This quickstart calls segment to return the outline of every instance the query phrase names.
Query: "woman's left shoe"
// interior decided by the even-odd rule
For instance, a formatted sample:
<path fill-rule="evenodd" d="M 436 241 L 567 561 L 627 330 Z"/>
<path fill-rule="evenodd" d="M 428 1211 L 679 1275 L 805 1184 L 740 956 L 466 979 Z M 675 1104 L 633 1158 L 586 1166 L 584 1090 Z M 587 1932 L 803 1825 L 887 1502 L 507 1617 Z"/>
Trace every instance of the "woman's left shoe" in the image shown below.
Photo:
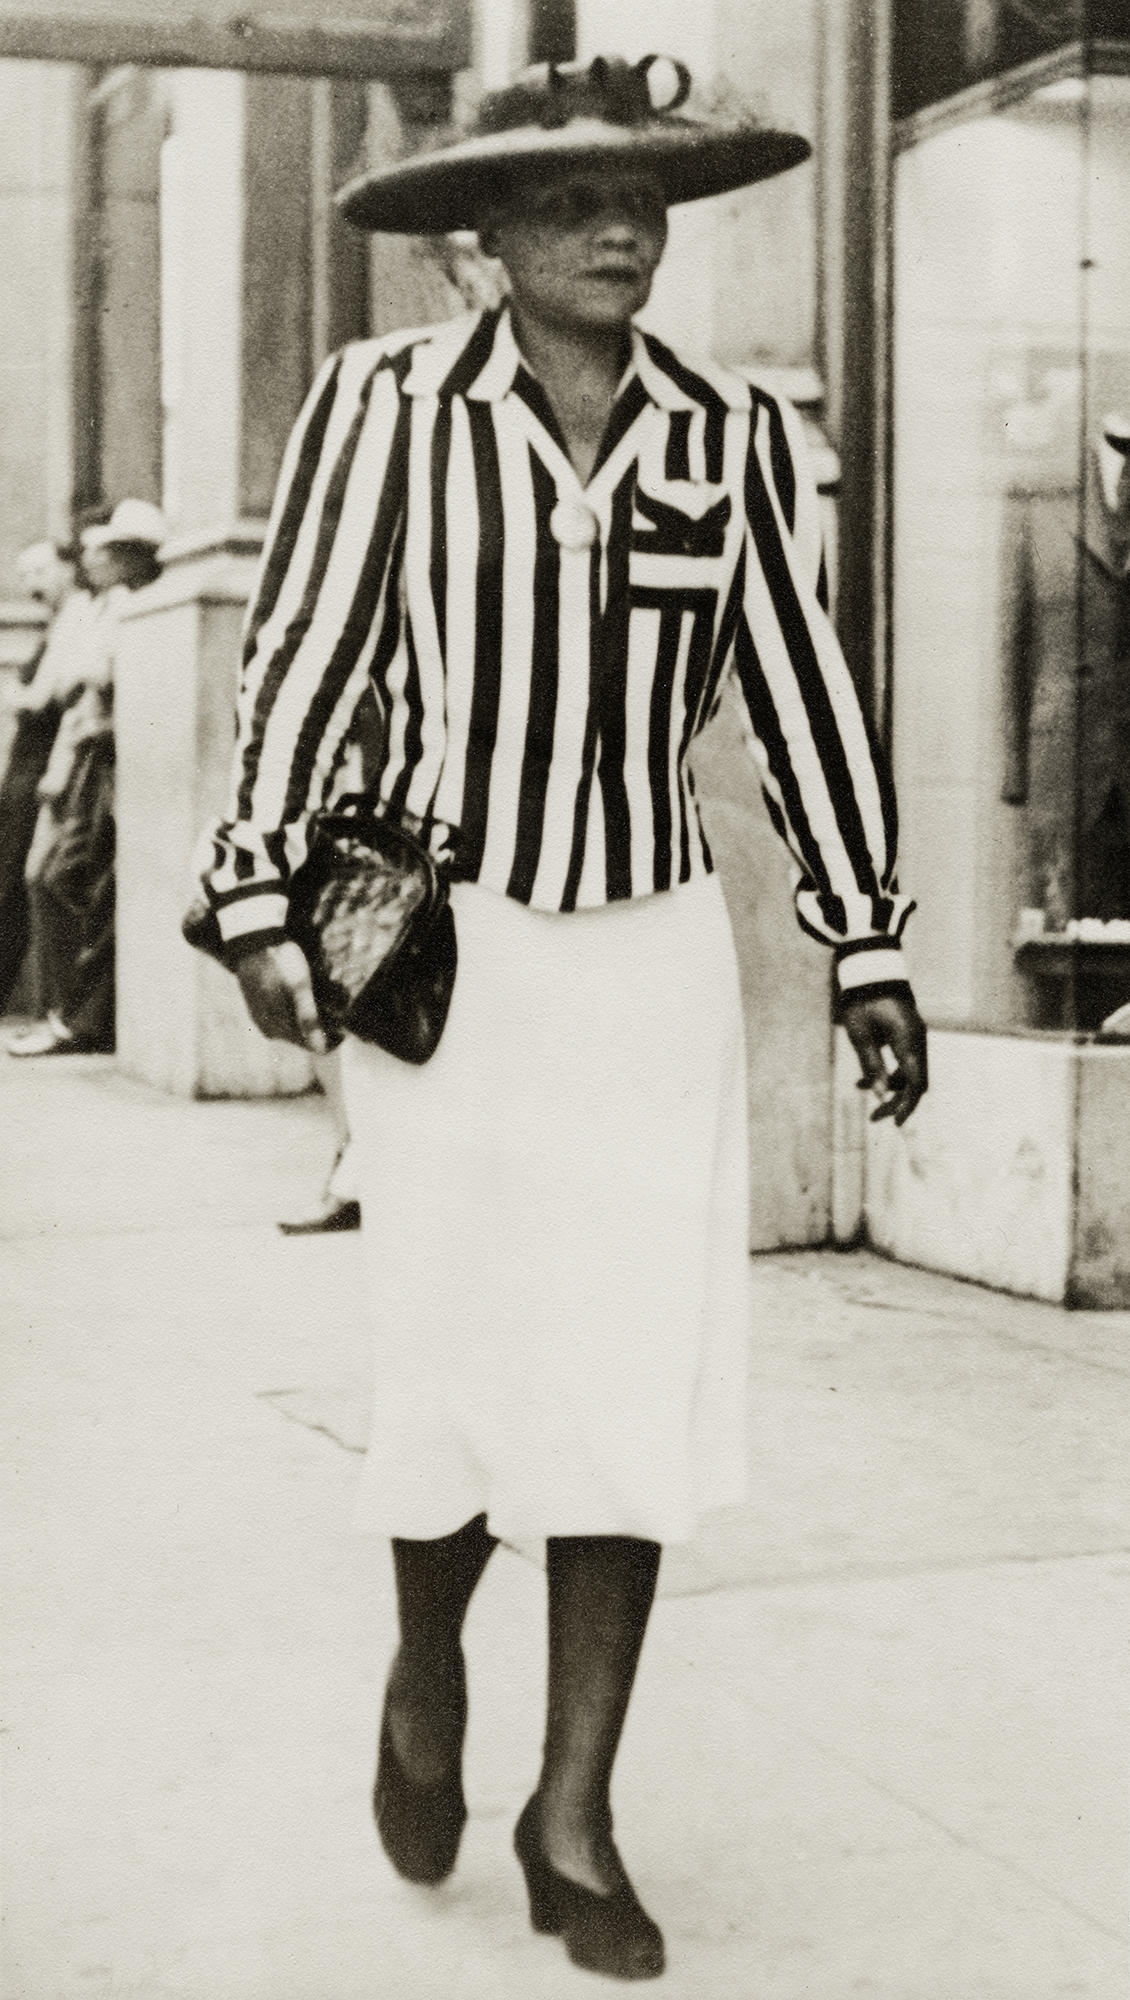
<path fill-rule="evenodd" d="M 388 1857 L 401 1876 L 417 1884 L 434 1885 L 444 1880 L 454 1867 L 467 1814 L 462 1782 L 462 1750 L 467 1718 L 466 1670 L 460 1653 L 455 1702 L 455 1745 L 450 1769 L 435 1783 L 419 1784 L 406 1771 L 396 1751 L 391 1729 L 390 1710 L 395 1664 L 386 1691 L 373 1802 L 373 1809 L 380 1840 Z"/>
<path fill-rule="evenodd" d="M 579 1966 L 616 1979 L 643 1979 L 661 1976 L 666 1963 L 662 1933 L 643 1908 L 616 1856 L 621 1879 L 614 1891 L 602 1895 L 557 1872 L 547 1858 L 541 1845 L 539 1799 L 536 1792 L 525 1806 L 515 1829 L 514 1847 L 526 1881 L 532 1927 L 539 1932 L 561 1936 L 571 1960 Z"/>

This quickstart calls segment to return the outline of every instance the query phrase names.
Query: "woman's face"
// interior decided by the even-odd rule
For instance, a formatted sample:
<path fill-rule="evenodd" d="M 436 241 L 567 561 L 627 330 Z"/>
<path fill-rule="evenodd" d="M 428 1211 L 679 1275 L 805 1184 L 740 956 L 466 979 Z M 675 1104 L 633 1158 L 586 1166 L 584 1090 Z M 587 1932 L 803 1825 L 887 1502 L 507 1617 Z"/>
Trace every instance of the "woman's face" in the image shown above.
<path fill-rule="evenodd" d="M 667 226 L 662 191 L 648 176 L 597 169 L 579 169 L 550 178 L 533 177 L 516 187 L 508 202 L 486 217 L 480 233 L 484 249 L 503 260 L 517 305 L 545 324 L 579 332 L 622 327 L 645 303 L 666 242 Z"/>

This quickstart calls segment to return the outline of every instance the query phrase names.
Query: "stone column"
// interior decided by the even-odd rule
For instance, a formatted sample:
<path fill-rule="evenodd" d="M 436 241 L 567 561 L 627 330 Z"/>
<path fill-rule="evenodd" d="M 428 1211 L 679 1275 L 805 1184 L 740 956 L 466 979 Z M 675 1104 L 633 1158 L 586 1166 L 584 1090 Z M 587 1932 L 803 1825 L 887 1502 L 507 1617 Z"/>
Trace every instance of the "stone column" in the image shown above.
<path fill-rule="evenodd" d="M 240 631 L 279 458 L 310 378 L 309 215 L 310 211 L 309 84 L 291 79 L 184 71 L 169 77 L 170 130 L 161 156 L 163 497 L 173 531 L 162 580 L 137 595 L 123 623 L 116 678 L 118 758 L 118 1049 L 123 1069 L 184 1095 L 265 1095 L 306 1089 L 311 1067 L 300 1051 L 264 1041 L 249 1025 L 234 980 L 190 951 L 178 932 L 190 885 L 190 856 L 205 820 L 224 808 L 230 764 Z"/>
<path fill-rule="evenodd" d="M 162 393 L 164 424 L 164 503 L 177 535 L 217 531 L 237 519 L 240 511 L 242 363 L 244 80 L 232 73 L 185 71 L 171 80 L 171 128 L 163 150 L 161 177 Z"/>
<path fill-rule="evenodd" d="M 88 104 L 96 187 L 93 288 L 97 310 L 90 358 L 96 385 L 86 416 L 96 414 L 98 497 L 112 504 L 129 495 L 156 502 L 161 499 L 160 314 L 159 178 L 167 109 L 166 91 L 161 73 L 133 68 L 114 69 L 89 92 Z"/>
<path fill-rule="evenodd" d="M 0 61 L 0 256 L 4 276 L 0 289 L 0 409 L 4 439 L 0 456 L 0 597 L 14 597 L 19 586 L 13 561 L 21 548 L 47 534 L 68 538 L 73 471 L 71 369 L 73 331 L 72 234 L 74 219 L 72 156 L 76 135 L 76 109 L 82 72 L 59 64 Z"/>

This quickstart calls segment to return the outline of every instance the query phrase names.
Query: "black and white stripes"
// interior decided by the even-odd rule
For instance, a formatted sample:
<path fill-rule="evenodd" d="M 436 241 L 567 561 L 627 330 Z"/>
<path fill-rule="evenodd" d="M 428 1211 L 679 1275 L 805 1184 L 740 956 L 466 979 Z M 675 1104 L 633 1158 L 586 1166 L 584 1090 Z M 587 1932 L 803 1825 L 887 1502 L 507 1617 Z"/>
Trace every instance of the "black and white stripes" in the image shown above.
<path fill-rule="evenodd" d="M 286 453 L 247 633 L 230 812 L 211 836 L 205 884 L 232 953 L 283 934 L 287 877 L 303 859 L 307 819 L 325 795 L 359 701 L 370 683 L 385 717 L 381 801 L 430 824 L 461 876 L 543 909 L 566 910 L 665 890 L 711 868 L 685 756 L 735 671 L 770 812 L 797 865 L 799 921 L 839 951 L 843 984 L 872 985 L 905 976 L 896 943 L 910 906 L 896 891 L 894 802 L 824 609 L 819 516 L 794 412 L 766 391 L 715 367 L 691 368 L 651 335 L 633 334 L 633 357 L 589 485 L 581 488 L 543 390 L 524 367 L 504 312 L 347 347 L 321 371 Z"/>

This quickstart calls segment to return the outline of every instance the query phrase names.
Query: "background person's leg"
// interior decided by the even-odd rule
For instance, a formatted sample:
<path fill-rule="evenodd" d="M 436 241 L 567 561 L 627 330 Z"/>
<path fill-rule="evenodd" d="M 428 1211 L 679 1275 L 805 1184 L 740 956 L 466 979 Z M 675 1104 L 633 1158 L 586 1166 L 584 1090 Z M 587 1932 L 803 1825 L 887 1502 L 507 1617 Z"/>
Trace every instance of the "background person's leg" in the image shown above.
<path fill-rule="evenodd" d="M 57 898 L 40 879 L 28 882 L 29 913 L 36 988 L 42 1019 L 30 1028 L 16 1031 L 7 1038 L 7 1050 L 14 1055 L 49 1053 L 54 1047 L 69 1045 L 61 1011 L 66 998 L 82 933 L 74 912 Z"/>
<path fill-rule="evenodd" d="M 115 1041 L 115 882 L 112 858 L 91 887 L 81 926 L 82 941 L 67 976 L 65 993 L 58 1012 L 75 1045 L 84 1049 L 112 1051 Z"/>
<path fill-rule="evenodd" d="M 36 786 L 45 766 L 54 729 L 54 717 L 23 715 L 18 722 L 0 787 L 0 1012 L 5 1007 L 20 971 L 29 938 L 29 918 L 25 869 L 39 811 Z"/>
<path fill-rule="evenodd" d="M 334 1140 L 335 1154 L 340 1155 L 348 1144 L 350 1136 L 341 1074 L 340 1051 L 334 1050 L 325 1055 L 314 1057 L 314 1068 L 325 1098 Z"/>
<path fill-rule="evenodd" d="M 325 1099 L 334 1141 L 333 1159 L 317 1206 L 309 1215 L 280 1221 L 279 1228 L 286 1236 L 356 1230 L 361 1224 L 359 1193 L 351 1146 L 341 1073 L 340 1050 L 335 1050 L 326 1055 L 314 1057 L 314 1069 Z"/>

